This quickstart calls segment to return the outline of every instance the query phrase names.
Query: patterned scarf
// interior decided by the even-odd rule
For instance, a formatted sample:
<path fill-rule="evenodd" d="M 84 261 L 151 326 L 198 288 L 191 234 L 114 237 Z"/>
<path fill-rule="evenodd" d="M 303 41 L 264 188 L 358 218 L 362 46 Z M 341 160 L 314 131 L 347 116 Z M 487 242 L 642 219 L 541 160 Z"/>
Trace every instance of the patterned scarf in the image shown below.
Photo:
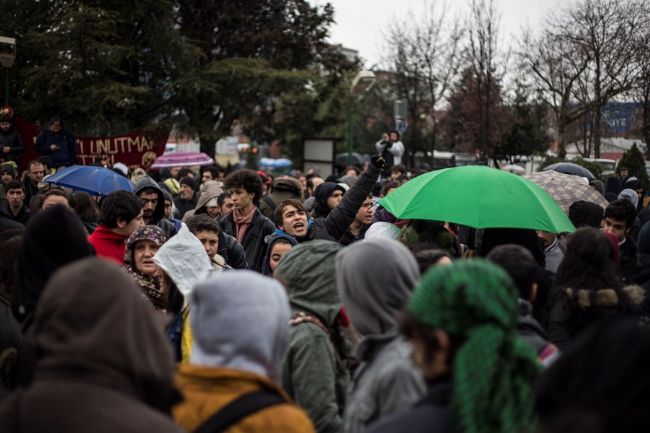
<path fill-rule="evenodd" d="M 160 278 L 143 274 L 137 271 L 129 265 L 126 265 L 122 267 L 127 273 L 141 289 L 143 297 L 152 303 L 155 310 L 166 311 L 165 292 L 160 283 Z"/>
<path fill-rule="evenodd" d="M 246 232 L 252 223 L 256 211 L 256 207 L 252 205 L 251 209 L 247 215 L 242 215 L 240 209 L 235 209 L 233 212 L 233 219 L 236 225 L 236 237 L 237 241 L 241 244 Z"/>

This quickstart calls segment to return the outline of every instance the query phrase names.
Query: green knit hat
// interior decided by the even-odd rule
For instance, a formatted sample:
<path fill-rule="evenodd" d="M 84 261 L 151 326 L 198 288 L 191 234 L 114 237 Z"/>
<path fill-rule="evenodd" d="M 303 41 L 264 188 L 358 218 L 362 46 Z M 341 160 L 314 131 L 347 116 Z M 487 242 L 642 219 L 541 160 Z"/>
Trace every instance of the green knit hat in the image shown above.
<path fill-rule="evenodd" d="M 536 356 L 531 349 L 518 339 L 516 332 L 518 309 L 517 292 L 509 276 L 500 267 L 481 259 L 457 262 L 448 266 L 435 267 L 425 274 L 419 285 L 415 289 L 407 308 L 409 313 L 422 324 L 446 331 L 460 342 L 452 364 L 453 389 L 451 403 L 457 432 L 470 433 L 492 432 L 509 433 L 530 431 L 533 424 L 533 385 L 538 372 Z"/>

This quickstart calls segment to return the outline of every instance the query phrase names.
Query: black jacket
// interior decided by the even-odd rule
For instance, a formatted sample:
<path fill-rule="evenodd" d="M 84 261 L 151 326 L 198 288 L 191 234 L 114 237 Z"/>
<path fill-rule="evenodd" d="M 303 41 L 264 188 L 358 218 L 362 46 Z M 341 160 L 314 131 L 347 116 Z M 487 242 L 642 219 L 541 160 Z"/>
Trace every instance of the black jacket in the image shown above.
<path fill-rule="evenodd" d="M 180 197 L 176 197 L 173 201 L 176 208 L 178 212 L 178 219 L 182 219 L 186 212 L 192 210 L 196 207 L 198 199 L 198 193 L 196 192 L 191 200 L 187 200 Z"/>
<path fill-rule="evenodd" d="M 620 268 L 621 276 L 624 282 L 629 284 L 635 277 L 639 271 L 637 264 L 637 246 L 631 236 L 627 236 L 625 242 L 619 246 L 620 252 Z"/>
<path fill-rule="evenodd" d="M 250 226 L 247 230 L 241 243 L 246 255 L 246 260 L 248 264 L 248 269 L 256 271 L 261 273 L 262 271 L 266 249 L 265 237 L 275 232 L 275 227 L 272 221 L 262 215 L 259 209 L 256 208 L 254 217 Z M 236 238 L 236 225 L 234 221 L 233 211 L 220 220 L 219 224 L 222 230 L 227 234 Z M 237 267 L 235 266 L 226 260 L 231 267 Z"/>
<path fill-rule="evenodd" d="M 164 218 L 165 206 L 165 201 L 163 192 L 161 188 L 153 179 L 148 176 L 144 176 L 135 187 L 134 193 L 137 195 L 144 189 L 153 189 L 157 192 L 158 200 L 152 216 L 152 220 L 148 223 L 157 226 L 163 230 L 168 239 L 177 234 L 176 226 L 170 221 Z"/>
<path fill-rule="evenodd" d="M 371 164 L 368 169 L 359 178 L 355 185 L 346 192 L 340 204 L 330 212 L 326 218 L 320 217 L 314 219 L 313 227 L 306 240 L 319 239 L 341 242 L 341 239 L 355 219 L 357 213 L 366 198 L 370 195 L 381 172 L 381 169 Z"/>
<path fill-rule="evenodd" d="M 19 154 L 24 150 L 24 146 L 20 135 L 14 128 L 10 128 L 8 131 L 4 132 L 0 131 L 0 161 L 4 162 L 9 161 L 16 161 Z M 5 147 L 9 147 L 10 149 L 8 153 L 5 153 L 3 149 Z"/>
<path fill-rule="evenodd" d="M 548 334 L 549 340 L 562 351 L 566 350 L 572 339 L 589 326 L 598 321 L 615 316 L 622 316 L 634 319 L 640 319 L 644 293 L 642 288 L 638 286 L 628 286 L 622 289 L 609 288 L 596 290 L 584 289 L 575 290 L 570 288 L 560 289 L 554 296 L 551 303 L 549 317 Z"/>
<path fill-rule="evenodd" d="M 76 164 L 77 160 L 77 150 L 74 136 L 68 131 L 64 129 L 56 133 L 48 129 L 44 129 L 37 138 L 35 145 L 39 154 L 49 156 L 51 160 L 53 168 L 58 168 L 62 166 L 68 166 Z M 53 152 L 50 148 L 51 145 L 57 145 L 59 148 Z"/>
<path fill-rule="evenodd" d="M 244 249 L 237 241 L 234 237 L 227 234 L 222 231 L 219 234 L 219 245 L 218 254 L 223 257 L 226 262 L 226 264 L 235 269 L 248 269 L 248 266 Z"/>
<path fill-rule="evenodd" d="M 436 384 L 429 385 L 426 395 L 410 410 L 388 417 L 373 424 L 368 428 L 368 433 L 444 433 L 452 431 L 451 416 L 449 409 L 451 394 L 451 382 L 448 380 L 439 380 Z"/>
<path fill-rule="evenodd" d="M 24 225 L 26 225 L 31 215 L 29 209 L 23 204 L 17 215 L 13 215 L 10 210 L 7 202 L 0 202 L 0 215 Z"/>

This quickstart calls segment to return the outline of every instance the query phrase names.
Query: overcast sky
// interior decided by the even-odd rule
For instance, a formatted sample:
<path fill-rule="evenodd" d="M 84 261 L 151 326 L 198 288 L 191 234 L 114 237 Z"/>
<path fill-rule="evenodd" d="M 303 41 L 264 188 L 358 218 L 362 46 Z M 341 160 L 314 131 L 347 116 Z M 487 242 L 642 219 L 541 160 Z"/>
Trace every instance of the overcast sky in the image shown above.
<path fill-rule="evenodd" d="M 307 0 L 312 4 L 321 6 L 329 2 L 334 6 L 336 23 L 331 28 L 330 42 L 342 45 L 359 51 L 360 55 L 365 61 L 367 68 L 380 63 L 383 40 L 382 29 L 386 29 L 393 18 L 402 19 L 409 15 L 409 11 L 417 12 L 423 10 L 426 4 L 430 4 L 431 0 Z M 561 1 L 555 0 L 494 0 L 501 15 L 501 22 L 502 44 L 509 46 L 521 32 L 522 27 L 529 27 L 536 28 L 549 10 L 574 1 L 570 0 Z M 447 0 L 447 4 L 451 5 L 455 13 L 465 15 L 469 8 L 470 0 Z M 438 0 L 439 4 L 443 4 L 443 0 Z"/>

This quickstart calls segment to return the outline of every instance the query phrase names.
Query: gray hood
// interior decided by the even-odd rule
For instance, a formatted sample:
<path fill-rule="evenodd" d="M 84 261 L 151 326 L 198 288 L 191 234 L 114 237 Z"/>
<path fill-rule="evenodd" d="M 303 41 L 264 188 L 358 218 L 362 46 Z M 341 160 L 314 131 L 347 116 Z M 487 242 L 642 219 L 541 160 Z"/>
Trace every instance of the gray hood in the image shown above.
<path fill-rule="evenodd" d="M 155 190 L 158 196 L 158 201 L 153 213 L 151 222 L 148 223 L 151 225 L 157 225 L 160 220 L 164 217 L 165 205 L 164 200 L 165 200 L 162 188 L 149 176 L 145 176 L 134 186 L 134 192 L 137 196 L 143 189 L 151 189 Z"/>
<path fill-rule="evenodd" d="M 420 277 L 418 265 L 411 252 L 400 242 L 392 240 L 365 240 L 353 244 L 340 251 L 336 257 L 336 283 L 341 294 L 346 311 L 354 327 L 365 336 L 386 334 L 396 326 L 395 316 L 403 307 Z"/>
<path fill-rule="evenodd" d="M 194 344 L 189 362 L 196 364 L 223 367 L 252 372 L 268 377 L 279 383 L 281 366 L 288 344 L 290 310 L 285 290 L 279 282 L 252 271 L 242 270 L 233 270 L 212 276 L 207 280 L 195 286 L 191 296 L 191 322 Z"/>

